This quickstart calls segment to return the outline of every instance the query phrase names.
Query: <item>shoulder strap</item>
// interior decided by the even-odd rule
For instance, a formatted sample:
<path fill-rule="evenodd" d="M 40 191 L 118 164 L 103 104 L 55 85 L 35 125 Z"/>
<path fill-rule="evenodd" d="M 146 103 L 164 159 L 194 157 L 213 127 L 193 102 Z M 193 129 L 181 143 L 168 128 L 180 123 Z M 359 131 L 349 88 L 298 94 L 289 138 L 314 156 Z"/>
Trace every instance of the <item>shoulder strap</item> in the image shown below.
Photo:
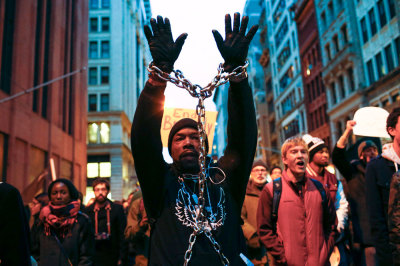
<path fill-rule="evenodd" d="M 320 182 L 314 179 L 310 178 L 311 182 L 312 181 L 319 191 L 321 195 L 322 200 L 323 214 L 323 223 L 325 228 L 327 228 L 329 223 L 329 218 L 328 201 L 327 195 L 325 190 Z"/>
<path fill-rule="evenodd" d="M 61 251 L 67 260 L 70 266 L 74 266 L 73 265 L 71 261 L 68 256 L 68 255 L 65 250 L 56 234 L 50 229 L 51 235 L 53 235 L 57 243 L 58 244 Z"/>
<path fill-rule="evenodd" d="M 276 231 L 276 227 L 277 219 L 279 204 L 281 196 L 282 188 L 282 182 L 281 178 L 276 178 L 278 179 L 273 180 L 273 197 L 272 210 L 272 214 L 271 218 L 272 220 L 273 230 Z"/>

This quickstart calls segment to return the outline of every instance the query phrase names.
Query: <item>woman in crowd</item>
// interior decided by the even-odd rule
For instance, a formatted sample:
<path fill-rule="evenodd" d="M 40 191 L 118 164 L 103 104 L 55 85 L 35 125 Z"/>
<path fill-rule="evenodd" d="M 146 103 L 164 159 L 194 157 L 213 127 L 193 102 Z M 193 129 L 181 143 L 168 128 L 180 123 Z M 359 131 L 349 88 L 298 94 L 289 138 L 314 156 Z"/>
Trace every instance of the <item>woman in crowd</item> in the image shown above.
<path fill-rule="evenodd" d="M 57 179 L 51 183 L 48 189 L 49 205 L 44 207 L 41 211 L 39 216 L 40 222 L 32 228 L 32 254 L 39 263 L 39 265 L 66 265 L 70 266 L 75 265 L 93 265 L 92 258 L 94 251 L 94 234 L 88 217 L 80 212 L 80 205 L 78 201 L 79 195 L 77 190 L 73 184 L 67 179 Z"/>

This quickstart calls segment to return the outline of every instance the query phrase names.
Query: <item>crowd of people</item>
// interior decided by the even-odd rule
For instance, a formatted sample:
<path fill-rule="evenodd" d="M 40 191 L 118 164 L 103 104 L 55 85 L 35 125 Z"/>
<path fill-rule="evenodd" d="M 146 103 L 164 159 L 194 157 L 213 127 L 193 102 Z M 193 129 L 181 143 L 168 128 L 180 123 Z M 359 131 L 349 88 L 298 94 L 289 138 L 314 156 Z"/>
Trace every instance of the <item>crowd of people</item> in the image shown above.
<path fill-rule="evenodd" d="M 19 191 L 7 184 L 0 182 L 0 265 L 117 265 L 349 265 L 400 265 L 400 171 L 400 108 L 395 108 L 387 118 L 387 130 L 393 141 L 379 148 L 379 143 L 369 140 L 361 141 L 357 147 L 358 160 L 349 160 L 346 151 L 347 142 L 357 122 L 348 120 L 346 129 L 330 153 L 328 143 L 317 137 L 307 134 L 286 139 L 281 148 L 281 165 L 268 166 L 263 160 L 254 160 L 257 138 L 257 127 L 252 92 L 245 73 L 235 75 L 230 81 L 228 107 L 227 145 L 223 156 L 215 160 L 208 159 L 200 160 L 202 153 L 207 153 L 208 136 L 199 134 L 198 122 L 188 118 L 181 119 L 171 129 L 168 139 L 168 150 L 173 160 L 172 164 L 165 163 L 163 155 L 160 129 L 164 106 L 165 77 L 173 70 L 173 66 L 180 53 L 187 34 L 181 34 L 174 42 L 169 19 L 159 16 L 144 28 L 153 59 L 153 63 L 162 73 L 150 71 L 149 78 L 140 96 L 132 126 L 132 153 L 140 186 L 121 204 L 109 200 L 110 185 L 106 179 L 97 179 L 92 183 L 95 198 L 84 207 L 81 195 L 69 179 L 58 179 L 49 184 L 47 193 L 36 195 L 30 206 L 30 216 L 26 216 Z M 214 29 L 213 34 L 218 48 L 224 60 L 223 68 L 229 72 L 245 64 L 249 45 L 257 29 L 255 25 L 246 33 L 248 18 L 234 13 L 233 24 L 230 15 L 225 16 L 225 39 Z M 334 173 L 328 169 L 331 159 L 338 172 Z"/>

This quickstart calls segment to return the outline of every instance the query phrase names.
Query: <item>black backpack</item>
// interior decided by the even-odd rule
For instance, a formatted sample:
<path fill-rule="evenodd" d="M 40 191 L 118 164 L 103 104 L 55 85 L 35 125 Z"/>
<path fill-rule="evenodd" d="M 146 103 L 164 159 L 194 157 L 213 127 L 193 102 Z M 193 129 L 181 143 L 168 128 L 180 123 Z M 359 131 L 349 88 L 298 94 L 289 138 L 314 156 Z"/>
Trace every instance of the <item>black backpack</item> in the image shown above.
<path fill-rule="evenodd" d="M 272 216 L 271 216 L 273 227 L 274 232 L 276 232 L 277 217 L 279 205 L 282 189 L 282 182 L 281 178 L 276 178 L 278 179 L 273 180 L 273 195 L 272 212 Z M 310 178 L 310 179 L 314 184 L 317 188 L 321 195 L 322 199 L 323 210 L 323 214 L 324 228 L 329 219 L 328 200 L 325 189 L 324 189 L 322 184 L 318 181 L 314 179 Z"/>

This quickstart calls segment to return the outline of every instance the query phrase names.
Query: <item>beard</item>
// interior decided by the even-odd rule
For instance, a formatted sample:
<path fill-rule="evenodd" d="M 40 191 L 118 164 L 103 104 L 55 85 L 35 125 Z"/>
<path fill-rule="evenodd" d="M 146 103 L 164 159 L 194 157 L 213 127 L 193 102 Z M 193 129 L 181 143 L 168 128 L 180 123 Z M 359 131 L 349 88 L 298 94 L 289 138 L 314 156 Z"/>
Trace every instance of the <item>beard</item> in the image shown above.
<path fill-rule="evenodd" d="M 180 155 L 178 162 L 176 162 L 179 170 L 183 173 L 198 174 L 200 170 L 199 161 L 198 162 L 199 154 L 197 151 L 193 151 L 189 153 L 191 154 L 185 153 Z"/>

